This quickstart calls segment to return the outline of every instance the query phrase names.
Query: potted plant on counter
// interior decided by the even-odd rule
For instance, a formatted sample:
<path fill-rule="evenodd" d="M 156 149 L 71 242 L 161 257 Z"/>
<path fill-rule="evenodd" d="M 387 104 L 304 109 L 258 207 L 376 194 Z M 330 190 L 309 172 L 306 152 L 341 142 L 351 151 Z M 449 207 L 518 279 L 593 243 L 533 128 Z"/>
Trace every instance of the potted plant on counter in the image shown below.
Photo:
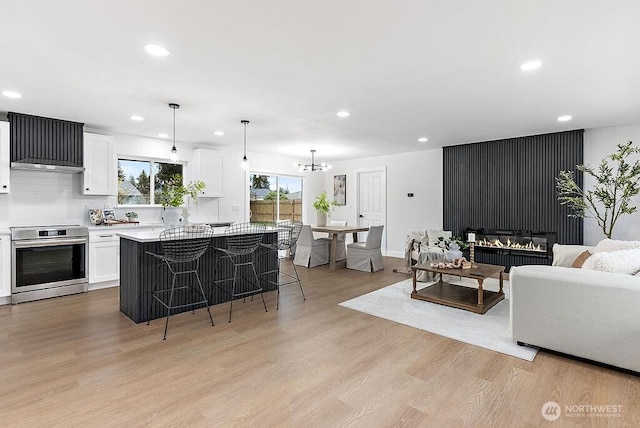
<path fill-rule="evenodd" d="M 326 190 L 316 197 L 316 201 L 312 204 L 316 210 L 317 214 L 317 226 L 326 226 L 327 216 L 333 203 L 329 201 L 327 195 Z"/>
<path fill-rule="evenodd" d="M 133 212 L 129 212 L 125 213 L 125 217 L 126 216 L 128 221 L 130 222 L 134 222 L 137 221 L 138 215 L 136 212 L 132 211 Z"/>
<path fill-rule="evenodd" d="M 190 182 L 185 185 L 180 174 L 175 174 L 168 180 L 163 183 L 157 200 L 163 205 L 163 221 L 166 227 L 177 227 L 180 221 L 180 208 L 185 202 L 185 197 L 188 197 L 197 205 L 199 193 L 206 188 L 206 184 L 201 181 Z"/>

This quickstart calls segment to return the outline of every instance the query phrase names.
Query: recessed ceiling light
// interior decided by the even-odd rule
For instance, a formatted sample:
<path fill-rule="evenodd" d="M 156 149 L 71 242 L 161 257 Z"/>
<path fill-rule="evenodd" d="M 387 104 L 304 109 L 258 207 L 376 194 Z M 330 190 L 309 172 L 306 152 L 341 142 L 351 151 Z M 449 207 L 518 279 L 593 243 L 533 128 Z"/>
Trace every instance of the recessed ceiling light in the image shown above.
<path fill-rule="evenodd" d="M 418 139 L 418 142 L 423 143 L 427 142 L 428 140 L 428 138 L 426 137 L 422 137 Z"/>
<path fill-rule="evenodd" d="M 144 119 L 144 117 L 136 115 L 132 115 L 130 118 L 131 120 L 136 121 L 143 121 Z"/>
<path fill-rule="evenodd" d="M 159 133 L 158 136 L 160 138 L 167 138 L 170 136 L 166 133 Z"/>
<path fill-rule="evenodd" d="M 222 131 L 216 131 L 215 130 L 214 135 L 219 136 L 223 136 L 224 134 L 224 132 Z"/>
<path fill-rule="evenodd" d="M 149 54 L 156 56 L 164 57 L 169 55 L 169 50 L 162 46 L 154 44 L 146 44 L 145 43 L 144 48 Z"/>
<path fill-rule="evenodd" d="M 350 113 L 347 111 L 341 111 L 337 113 L 337 116 L 342 118 L 346 118 L 346 117 L 350 116 Z"/>
<path fill-rule="evenodd" d="M 571 115 L 563 115 L 561 116 L 560 116 L 556 119 L 560 122 L 564 122 L 569 121 L 573 118 L 572 117 Z"/>
<path fill-rule="evenodd" d="M 523 71 L 531 71 L 540 68 L 542 64 L 542 62 L 538 60 L 534 60 L 523 63 L 519 68 Z"/>
<path fill-rule="evenodd" d="M 1 93 L 5 96 L 5 97 L 17 99 L 21 98 L 23 96 L 19 93 L 14 91 L 6 90 Z"/>

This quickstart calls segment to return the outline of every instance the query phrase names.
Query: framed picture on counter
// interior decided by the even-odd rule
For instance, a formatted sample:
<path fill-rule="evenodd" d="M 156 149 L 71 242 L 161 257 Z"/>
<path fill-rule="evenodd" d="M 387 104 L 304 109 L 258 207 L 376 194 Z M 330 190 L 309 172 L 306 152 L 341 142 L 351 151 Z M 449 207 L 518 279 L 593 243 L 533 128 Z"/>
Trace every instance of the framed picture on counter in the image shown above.
<path fill-rule="evenodd" d="M 103 209 L 103 217 L 105 222 L 110 221 L 114 221 L 116 220 L 116 216 L 115 211 L 114 209 Z"/>

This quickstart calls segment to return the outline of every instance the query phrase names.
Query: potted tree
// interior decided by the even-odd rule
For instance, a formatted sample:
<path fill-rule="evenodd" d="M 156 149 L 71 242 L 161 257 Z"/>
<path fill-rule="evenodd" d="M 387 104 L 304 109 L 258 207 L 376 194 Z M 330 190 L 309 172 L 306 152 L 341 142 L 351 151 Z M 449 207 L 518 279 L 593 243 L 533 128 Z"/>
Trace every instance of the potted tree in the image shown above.
<path fill-rule="evenodd" d="M 201 181 L 190 182 L 185 185 L 180 174 L 175 174 L 163 184 L 157 200 L 163 205 L 163 221 L 166 227 L 176 227 L 180 221 L 180 207 L 185 203 L 185 197 L 189 197 L 197 205 L 199 193 L 206 188 L 206 184 Z"/>
<path fill-rule="evenodd" d="M 329 201 L 326 191 L 316 197 L 316 201 L 312 204 L 316 210 L 317 214 L 317 226 L 326 226 L 327 216 L 333 203 L 333 202 Z"/>
<path fill-rule="evenodd" d="M 627 143 L 617 145 L 618 151 L 604 158 L 597 169 L 587 165 L 577 165 L 576 169 L 580 172 L 592 177 L 595 182 L 593 189 L 585 191 L 574 179 L 574 171 L 560 171 L 559 176 L 556 180 L 559 204 L 566 206 L 572 211 L 568 216 L 579 218 L 594 218 L 606 237 L 611 239 L 616 221 L 623 215 L 631 214 L 637 211 L 637 207 L 632 205 L 634 197 L 640 194 L 640 159 L 632 160 L 627 158 L 631 156 L 640 154 L 640 148 L 633 146 L 632 140 Z"/>

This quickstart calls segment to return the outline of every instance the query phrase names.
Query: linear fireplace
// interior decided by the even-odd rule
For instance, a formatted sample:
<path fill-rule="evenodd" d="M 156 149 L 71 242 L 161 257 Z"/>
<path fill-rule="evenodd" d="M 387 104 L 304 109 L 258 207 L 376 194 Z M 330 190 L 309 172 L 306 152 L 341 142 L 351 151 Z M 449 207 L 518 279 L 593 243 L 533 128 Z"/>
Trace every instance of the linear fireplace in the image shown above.
<path fill-rule="evenodd" d="M 505 265 L 509 269 L 512 265 L 529 264 L 550 264 L 553 257 L 552 249 L 557 240 L 557 234 L 553 232 L 543 232 L 524 230 L 482 229 L 465 228 L 465 238 L 468 233 L 475 233 L 476 237 L 475 250 L 475 260 L 480 262 Z"/>

